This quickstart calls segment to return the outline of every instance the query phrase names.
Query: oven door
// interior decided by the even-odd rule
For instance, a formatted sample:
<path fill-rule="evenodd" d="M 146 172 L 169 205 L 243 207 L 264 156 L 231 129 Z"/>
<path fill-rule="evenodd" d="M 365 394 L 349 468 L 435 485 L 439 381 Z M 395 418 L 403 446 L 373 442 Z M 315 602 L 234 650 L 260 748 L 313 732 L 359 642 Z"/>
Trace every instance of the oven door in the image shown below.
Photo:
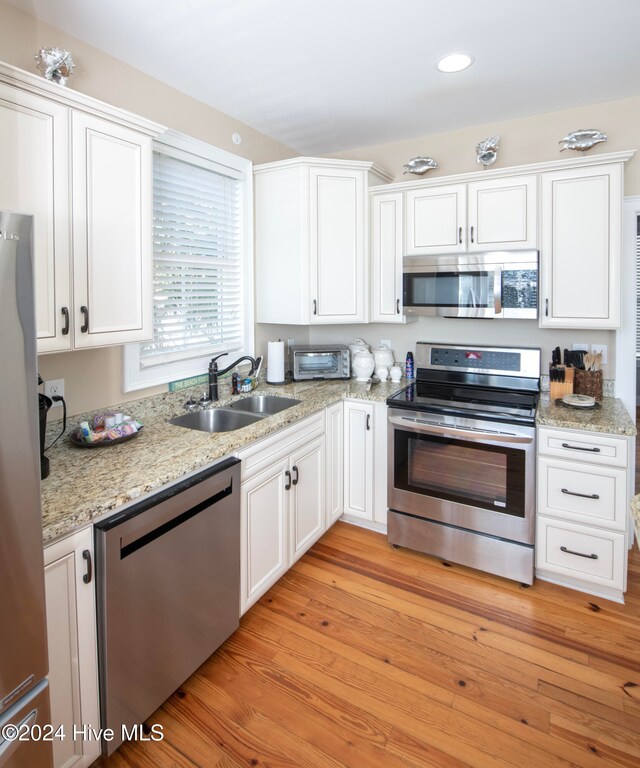
<path fill-rule="evenodd" d="M 450 417 L 401 409 L 389 409 L 388 490 L 388 506 L 392 510 L 525 544 L 533 544 L 535 505 L 535 427 L 478 421 L 474 419 L 456 419 L 454 424 Z"/>
<path fill-rule="evenodd" d="M 502 314 L 502 271 L 499 265 L 458 265 L 409 266 L 405 265 L 403 277 L 403 301 L 404 311 L 408 314 L 456 317 L 499 318 Z"/>

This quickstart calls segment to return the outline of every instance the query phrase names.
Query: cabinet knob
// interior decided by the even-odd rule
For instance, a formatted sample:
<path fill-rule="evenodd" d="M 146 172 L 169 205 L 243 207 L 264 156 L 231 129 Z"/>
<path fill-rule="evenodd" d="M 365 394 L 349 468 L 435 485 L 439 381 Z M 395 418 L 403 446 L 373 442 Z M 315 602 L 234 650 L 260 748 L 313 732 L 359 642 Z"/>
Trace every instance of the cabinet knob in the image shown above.
<path fill-rule="evenodd" d="M 80 331 L 87 334 L 89 326 L 89 312 L 87 306 L 83 305 L 80 309 L 80 311 L 84 318 L 83 324 L 81 326 Z"/>

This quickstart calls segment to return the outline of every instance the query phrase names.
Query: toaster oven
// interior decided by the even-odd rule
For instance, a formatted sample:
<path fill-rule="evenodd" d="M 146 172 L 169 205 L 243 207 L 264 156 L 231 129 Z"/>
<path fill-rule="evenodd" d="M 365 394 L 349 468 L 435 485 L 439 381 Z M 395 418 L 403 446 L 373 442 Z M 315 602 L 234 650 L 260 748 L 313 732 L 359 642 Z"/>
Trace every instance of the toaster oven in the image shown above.
<path fill-rule="evenodd" d="M 338 344 L 332 345 L 294 345 L 289 348 L 289 366 L 294 381 L 337 379 L 350 379 L 350 353 L 348 347 Z"/>

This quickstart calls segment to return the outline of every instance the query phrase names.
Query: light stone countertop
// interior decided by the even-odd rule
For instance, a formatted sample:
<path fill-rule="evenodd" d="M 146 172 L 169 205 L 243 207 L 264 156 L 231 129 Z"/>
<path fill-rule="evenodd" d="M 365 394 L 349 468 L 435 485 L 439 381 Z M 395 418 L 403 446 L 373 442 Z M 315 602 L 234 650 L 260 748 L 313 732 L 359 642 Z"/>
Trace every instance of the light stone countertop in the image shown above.
<path fill-rule="evenodd" d="M 548 394 L 542 393 L 539 401 L 536 418 L 536 427 L 544 426 L 562 429 L 573 429 L 627 436 L 636 436 L 636 427 L 634 422 L 620 399 L 604 397 L 600 408 L 577 408 L 553 403 Z"/>
<path fill-rule="evenodd" d="M 51 467 L 50 475 L 42 483 L 43 540 L 45 544 L 90 524 L 97 518 L 238 451 L 242 447 L 268 436 L 344 398 L 381 402 L 407 384 L 404 380 L 399 384 L 386 382 L 375 385 L 367 392 L 365 384 L 351 380 L 293 383 L 282 386 L 260 385 L 250 395 L 265 394 L 301 399 L 301 403 L 241 429 L 223 433 L 208 433 L 169 424 L 168 419 L 184 413 L 183 403 L 191 396 L 197 399 L 202 393 L 202 387 L 164 394 L 104 408 L 100 411 L 121 411 L 140 420 L 144 426 L 138 437 L 113 446 L 88 449 L 75 447 L 68 438 L 79 422 L 95 413 L 77 415 L 69 420 L 66 433 L 47 453 Z M 216 404 L 220 407 L 249 395 L 229 396 L 229 380 L 221 380 L 220 385 L 221 400 Z M 47 444 L 60 431 L 60 423 L 52 423 L 48 430 Z"/>

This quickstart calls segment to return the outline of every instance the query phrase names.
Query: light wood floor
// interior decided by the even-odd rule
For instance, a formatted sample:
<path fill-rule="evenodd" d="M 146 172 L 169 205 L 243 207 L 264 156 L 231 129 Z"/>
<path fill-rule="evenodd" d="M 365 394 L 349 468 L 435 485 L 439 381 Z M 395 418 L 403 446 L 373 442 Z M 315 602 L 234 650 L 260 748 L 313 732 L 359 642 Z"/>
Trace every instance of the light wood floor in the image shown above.
<path fill-rule="evenodd" d="M 522 768 L 640 766 L 640 555 L 635 549 L 631 556 L 627 601 L 624 606 L 540 582 L 529 588 L 422 555 L 389 547 L 384 536 L 338 522 L 242 619 L 240 629 L 147 721 L 164 725 L 165 741 L 123 746 L 110 760 L 100 760 L 96 766 L 162 768 L 261 766 L 296 768 L 420 768 L 432 767 Z"/>

